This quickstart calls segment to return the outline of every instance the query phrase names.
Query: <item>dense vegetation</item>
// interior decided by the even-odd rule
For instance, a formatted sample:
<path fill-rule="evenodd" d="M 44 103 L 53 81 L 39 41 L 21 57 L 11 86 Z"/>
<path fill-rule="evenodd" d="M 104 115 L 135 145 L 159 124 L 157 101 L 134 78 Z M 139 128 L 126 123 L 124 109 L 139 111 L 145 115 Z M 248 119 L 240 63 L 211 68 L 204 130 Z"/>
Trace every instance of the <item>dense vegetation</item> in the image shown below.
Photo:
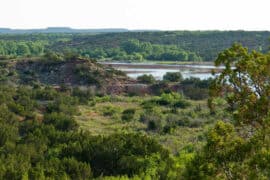
<path fill-rule="evenodd" d="M 119 96 L 98 96 L 98 92 L 94 92 L 89 90 L 62 86 L 59 90 L 44 84 L 27 86 L 23 85 L 17 87 L 9 85 L 5 80 L 1 82 L 0 93 L 0 126 L 1 130 L 0 143 L 1 164 L 0 173 L 0 179 L 84 179 L 118 177 L 126 178 L 177 179 L 181 177 L 182 169 L 177 164 L 186 162 L 180 157 L 173 157 L 171 153 L 177 154 L 182 148 L 184 155 L 188 147 L 188 155 L 202 144 L 202 139 L 197 139 L 190 131 L 202 136 L 200 132 L 196 132 L 196 129 L 201 129 L 204 124 L 212 123 L 216 117 L 210 117 L 205 102 L 193 102 L 178 93 L 170 92 L 164 92 L 156 96 L 137 97 Z M 97 122 L 101 121 L 99 125 L 87 125 L 94 122 L 96 117 L 84 112 L 84 109 L 90 110 L 103 116 L 98 117 Z M 188 142 L 190 138 L 196 138 L 196 144 L 185 144 L 182 140 Z M 106 127 L 107 121 L 116 125 L 104 131 L 101 130 Z M 177 134 L 184 131 L 187 133 L 187 137 L 179 139 Z M 176 140 L 179 147 L 169 141 L 172 137 Z M 170 149 L 164 148 L 165 144 L 169 145 Z M 125 103 L 118 107 L 117 103 Z M 120 126 L 125 126 L 122 130 Z M 118 131 L 113 131 L 114 127 Z"/>
<path fill-rule="evenodd" d="M 23 41 L 19 42 L 13 41 L 7 41 L 1 40 L 0 43 L 0 55 L 5 56 L 28 56 L 30 55 L 35 56 L 40 55 L 45 52 L 44 51 L 45 47 L 48 43 L 43 41 Z"/>
<path fill-rule="evenodd" d="M 170 32 L 132 32 L 112 33 L 96 34 L 78 33 L 70 34 L 66 33 L 50 34 L 22 34 L 18 35 L 14 34 L 4 35 L 0 35 L 0 55 L 15 55 L 19 56 L 24 55 L 35 55 L 43 52 L 44 48 L 47 50 L 51 50 L 61 52 L 68 51 L 75 52 L 82 56 L 99 59 L 126 60 L 135 60 L 133 61 L 150 60 L 179 61 L 212 61 L 217 58 L 218 53 L 223 50 L 230 47 L 234 42 L 238 42 L 251 49 L 263 52 L 268 51 L 270 32 L 256 32 L 234 31 L 172 31 Z"/>
<path fill-rule="evenodd" d="M 16 89 L 8 86 L 1 86 L 0 124 L 1 128 L 0 145 L 1 161 L 0 175 L 1 179 L 43 179 L 47 178 L 58 179 L 88 179 L 92 177 L 125 175 L 132 176 L 137 175 L 144 176 L 157 177 L 165 179 L 168 175 L 172 164 L 169 152 L 155 141 L 143 135 L 123 133 L 113 135 L 108 137 L 98 136 L 93 136 L 87 132 L 79 131 L 74 116 L 78 113 L 77 109 L 77 105 L 81 103 L 76 96 L 71 96 L 70 92 L 66 91 L 58 92 L 51 88 L 34 88 L 20 87 Z"/>
<path fill-rule="evenodd" d="M 270 55 L 266 50 L 266 32 L 139 32 L 92 35 L 83 34 L 11 35 L 1 36 L 0 85 L 0 179 L 198 179 L 270 179 L 269 137 L 270 75 Z M 184 79 L 180 73 L 166 73 L 162 81 L 157 81 L 150 75 L 144 75 L 135 80 L 131 80 L 119 71 L 99 64 L 93 60 L 82 58 L 84 56 L 95 57 L 91 53 L 97 50 L 97 55 L 104 51 L 103 55 L 95 58 L 113 58 L 122 53 L 137 60 L 148 59 L 153 55 L 160 56 L 162 60 L 168 60 L 174 54 L 173 58 L 195 56 L 205 58 L 203 52 L 196 50 L 198 44 L 180 46 L 183 38 L 197 38 L 208 44 L 211 52 L 207 55 L 214 59 L 217 49 L 229 46 L 230 39 L 236 41 L 240 33 L 244 42 L 257 51 L 251 51 L 237 44 L 219 53 L 215 62 L 217 66 L 224 65 L 225 69 L 214 79 L 202 80 L 194 78 Z M 227 43 L 212 49 L 216 41 L 227 36 L 231 37 L 220 42 Z M 119 51 L 112 56 L 107 53 L 114 50 Z M 137 85 L 141 93 L 135 93 Z M 125 90 L 131 86 L 132 93 Z M 205 41 L 205 37 L 211 37 L 209 41 Z M 120 92 L 114 89 L 121 86 Z"/>
<path fill-rule="evenodd" d="M 111 69 L 106 69 L 90 60 L 67 58 L 71 56 L 58 56 L 55 60 L 52 55 L 47 53 L 43 58 L 37 58 L 1 60 L 1 69 L 0 104 L 0 126 L 1 130 L 0 147 L 1 158 L 0 179 L 83 179 L 120 177 L 125 178 L 177 179 L 181 176 L 182 168 L 177 166 L 185 161 L 173 156 L 183 149 L 189 148 L 189 154 L 202 145 L 202 139 L 196 138 L 202 133 L 198 129 L 214 121 L 214 117 L 207 119 L 209 117 L 205 102 L 193 102 L 178 93 L 171 92 L 170 88 L 166 89 L 160 87 L 160 91 L 156 92 L 156 96 L 135 97 L 108 95 L 100 94 L 100 90 L 90 88 L 95 82 L 86 81 L 84 89 L 74 84 L 65 84 L 56 87 L 52 82 L 59 83 L 57 75 L 65 77 L 64 71 L 60 74 L 53 76 L 54 81 L 49 78 L 51 71 L 57 74 L 57 69 L 67 64 L 76 65 L 84 64 L 83 69 L 77 70 L 75 65 L 73 75 L 96 72 L 101 74 L 97 77 L 106 79 L 106 73 L 113 73 Z M 177 77 L 173 83 L 180 83 L 179 73 L 167 75 L 168 76 Z M 184 144 L 194 137 L 197 144 Z M 178 133 L 183 132 L 187 133 L 184 138 L 178 139 Z M 159 83 L 172 83 L 166 80 L 162 82 L 155 82 L 157 87 Z M 93 115 L 89 115 L 85 110 L 93 111 Z M 107 123 L 113 123 L 113 127 L 107 127 Z M 79 76 L 78 79 L 84 80 L 84 76 Z M 99 118 L 94 116 L 94 114 L 100 114 Z M 97 124 L 91 125 L 95 120 Z M 110 79 L 114 74 L 109 74 Z M 190 118 L 190 113 L 195 119 Z M 93 68 L 87 68 L 87 64 Z M 173 138 L 175 142 L 169 141 Z M 201 114 L 205 118 L 200 118 Z M 108 129 L 103 131 L 103 127 Z M 165 148 L 167 144 L 170 148 Z"/>
<path fill-rule="evenodd" d="M 215 81 L 211 88 L 211 97 L 209 100 L 209 106 L 214 114 L 215 104 L 212 100 L 216 97 L 223 97 L 227 102 L 227 111 L 233 114 L 232 120 L 227 122 L 222 121 L 218 121 L 214 127 L 207 133 L 207 142 L 202 151 L 197 154 L 187 167 L 186 177 L 197 179 L 205 179 L 209 178 L 220 179 L 269 179 L 269 148 L 270 144 L 269 139 L 269 132 L 270 128 L 269 123 L 269 75 L 270 53 L 263 54 L 255 51 L 249 53 L 247 49 L 240 45 L 236 44 L 218 55 L 216 62 L 217 65 L 224 64 L 226 68 Z"/>

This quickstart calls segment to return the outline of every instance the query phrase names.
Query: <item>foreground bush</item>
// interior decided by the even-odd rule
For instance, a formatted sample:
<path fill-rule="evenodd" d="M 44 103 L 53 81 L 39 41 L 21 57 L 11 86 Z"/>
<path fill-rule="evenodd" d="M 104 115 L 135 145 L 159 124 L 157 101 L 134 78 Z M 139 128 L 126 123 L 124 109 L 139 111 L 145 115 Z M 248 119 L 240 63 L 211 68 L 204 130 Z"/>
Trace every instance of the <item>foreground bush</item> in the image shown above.
<path fill-rule="evenodd" d="M 212 113 L 216 112 L 214 100 L 217 97 L 223 96 L 227 103 L 227 111 L 234 116 L 231 122 L 218 121 L 214 127 L 210 129 L 206 136 L 207 142 L 202 151 L 198 153 L 191 162 L 187 165 L 185 175 L 186 179 L 270 179 L 269 165 L 270 161 L 270 153 L 269 149 L 270 145 L 270 124 L 269 109 L 270 101 L 269 97 L 270 93 L 269 80 L 270 75 L 269 71 L 270 59 L 270 53 L 264 54 L 254 51 L 251 52 L 237 43 L 230 48 L 219 54 L 215 65 L 224 65 L 225 69 L 221 73 L 214 81 L 211 87 L 210 92 L 209 106 Z"/>

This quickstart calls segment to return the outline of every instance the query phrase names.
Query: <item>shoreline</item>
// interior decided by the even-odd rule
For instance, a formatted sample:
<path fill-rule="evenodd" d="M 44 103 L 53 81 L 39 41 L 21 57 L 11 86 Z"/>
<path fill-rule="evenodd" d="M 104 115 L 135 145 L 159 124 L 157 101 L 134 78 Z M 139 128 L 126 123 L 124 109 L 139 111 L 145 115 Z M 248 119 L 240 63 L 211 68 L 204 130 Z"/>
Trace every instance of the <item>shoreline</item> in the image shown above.
<path fill-rule="evenodd" d="M 150 61 L 152 60 L 146 61 L 134 61 L 126 60 L 120 61 L 122 60 L 117 61 L 105 60 L 97 60 L 98 63 L 105 64 L 139 64 L 152 65 L 156 64 L 154 65 L 205 65 L 214 66 L 214 61 L 206 61 L 196 62 L 180 61 Z"/>
<path fill-rule="evenodd" d="M 225 68 L 223 66 L 217 67 L 212 64 L 213 65 L 205 64 L 167 64 L 141 63 L 136 63 L 118 62 L 98 62 L 104 65 L 110 66 L 117 69 L 159 69 L 176 70 L 191 69 L 204 71 L 221 70 Z"/>

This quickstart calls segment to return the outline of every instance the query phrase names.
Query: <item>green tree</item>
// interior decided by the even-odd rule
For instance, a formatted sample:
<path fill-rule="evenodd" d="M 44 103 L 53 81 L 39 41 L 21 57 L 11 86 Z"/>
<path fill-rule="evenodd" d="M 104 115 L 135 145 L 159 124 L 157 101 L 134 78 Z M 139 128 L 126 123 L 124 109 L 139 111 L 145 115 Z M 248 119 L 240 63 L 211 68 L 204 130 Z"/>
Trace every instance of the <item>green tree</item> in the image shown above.
<path fill-rule="evenodd" d="M 268 115 L 270 104 L 269 98 L 270 94 L 270 89 L 269 82 L 270 72 L 268 68 L 270 65 L 270 53 L 264 54 L 255 51 L 249 52 L 247 48 L 245 48 L 238 44 L 234 44 L 232 47 L 219 54 L 218 58 L 215 62 L 217 66 L 221 65 L 225 65 L 225 68 L 215 81 L 214 81 L 210 92 L 212 97 L 221 95 L 223 94 L 226 99 L 228 103 L 229 109 L 234 115 L 234 120 L 239 124 L 246 124 L 251 125 L 254 127 L 260 127 L 264 122 L 264 118 Z"/>
<path fill-rule="evenodd" d="M 188 54 L 188 61 L 202 61 L 201 57 L 196 54 L 197 53 L 191 52 Z"/>
<path fill-rule="evenodd" d="M 29 46 L 28 48 L 27 44 L 23 43 L 19 43 L 17 47 L 17 55 L 22 56 L 31 54 L 30 51 Z"/>
<path fill-rule="evenodd" d="M 206 134 L 207 142 L 202 152 L 198 153 L 188 165 L 185 175 L 186 179 L 270 179 L 269 167 L 270 157 L 269 159 L 270 150 L 270 122 L 269 109 L 270 101 L 269 97 L 270 89 L 269 83 L 270 79 L 270 75 L 268 67 L 270 66 L 270 53 L 263 54 L 255 51 L 250 52 L 245 48 L 238 44 L 234 44 L 232 47 L 220 53 L 216 61 L 216 65 L 224 65 L 225 69 L 221 73 L 215 80 L 211 87 L 209 105 L 214 113 L 214 98 L 222 96 L 227 101 L 228 111 L 233 114 L 233 118 L 231 122 L 226 122 L 218 121 L 214 127 Z"/>
<path fill-rule="evenodd" d="M 168 72 L 163 76 L 163 80 L 165 81 L 172 82 L 181 82 L 183 79 L 182 74 L 179 72 Z"/>
<path fill-rule="evenodd" d="M 140 50 L 140 41 L 136 39 L 131 39 L 127 41 L 122 44 L 121 47 L 129 54 L 136 52 L 139 52 Z"/>

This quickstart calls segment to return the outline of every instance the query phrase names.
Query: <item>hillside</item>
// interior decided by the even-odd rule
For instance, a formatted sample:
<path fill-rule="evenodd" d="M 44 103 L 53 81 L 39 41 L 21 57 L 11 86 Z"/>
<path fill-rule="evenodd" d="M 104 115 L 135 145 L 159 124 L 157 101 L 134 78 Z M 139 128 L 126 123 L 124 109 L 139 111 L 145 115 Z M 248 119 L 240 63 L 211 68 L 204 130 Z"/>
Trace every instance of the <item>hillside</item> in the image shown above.
<path fill-rule="evenodd" d="M 57 61 L 46 60 L 42 58 L 27 58 L 29 59 L 9 60 L 5 61 L 1 61 L 1 82 L 8 82 L 12 84 L 37 85 L 46 85 L 59 86 L 63 85 L 75 87 L 92 87 L 98 89 L 102 92 L 103 91 L 107 91 L 107 88 L 114 86 L 120 88 L 125 84 L 129 83 L 132 81 L 123 73 L 112 68 L 104 66 L 92 60 L 85 59 L 81 59 Z M 120 91 L 122 89 L 117 89 Z"/>
<path fill-rule="evenodd" d="M 85 31 L 73 31 L 67 28 L 64 34 L 61 28 L 52 28 L 46 33 L 6 34 L 0 34 L 0 56 L 17 56 L 21 57 L 30 56 L 38 56 L 44 54 L 47 50 L 56 51 L 60 53 L 67 51 L 75 52 L 83 57 L 91 58 L 99 60 L 120 60 L 141 61 L 146 60 L 157 61 L 187 61 L 191 62 L 198 61 L 214 61 L 217 57 L 218 53 L 228 48 L 235 43 L 239 43 L 251 50 L 255 50 L 265 52 L 269 49 L 269 42 L 270 32 L 266 31 L 166 31 L 132 31 L 127 32 L 107 31 L 103 33 L 92 33 Z"/>
<path fill-rule="evenodd" d="M 74 35 L 70 41 L 66 42 L 60 42 L 56 43 L 51 46 L 56 49 L 62 50 L 65 48 L 78 49 L 82 52 L 89 50 L 93 50 L 97 48 L 103 49 L 106 54 L 106 49 L 114 48 L 118 48 L 125 42 L 130 39 L 136 39 L 142 42 L 148 42 L 154 45 L 163 45 L 167 46 L 174 45 L 183 50 L 193 52 L 200 56 L 204 61 L 213 61 L 217 56 L 219 52 L 225 49 L 230 47 L 232 44 L 237 42 L 250 49 L 259 50 L 264 52 L 268 49 L 269 43 L 270 32 L 240 31 L 172 31 L 168 32 L 131 32 L 117 33 L 101 34 L 93 36 L 79 35 Z"/>
<path fill-rule="evenodd" d="M 150 76 L 144 76 L 138 79 L 138 83 L 144 83 L 151 88 L 154 94 L 139 94 L 140 89 L 131 87 L 134 93 L 119 93 L 128 85 L 138 85 L 136 81 L 132 81 L 120 72 L 113 69 L 99 64 L 93 60 L 81 58 L 72 54 L 58 54 L 54 52 L 48 52 L 43 56 L 34 58 L 0 59 L 0 179 L 134 179 L 170 179 L 174 180 L 189 179 L 270 179 L 269 168 L 270 126 L 269 122 L 270 92 L 269 81 L 270 53 L 250 52 L 245 48 L 237 44 L 222 52 L 216 61 L 216 65 L 224 64 L 225 67 L 214 80 L 202 80 L 194 78 L 184 79 L 177 73 L 167 73 L 162 81 L 152 81 Z M 172 85 L 179 85 L 180 89 L 173 90 Z M 105 92 L 109 90 L 110 94 Z"/>

